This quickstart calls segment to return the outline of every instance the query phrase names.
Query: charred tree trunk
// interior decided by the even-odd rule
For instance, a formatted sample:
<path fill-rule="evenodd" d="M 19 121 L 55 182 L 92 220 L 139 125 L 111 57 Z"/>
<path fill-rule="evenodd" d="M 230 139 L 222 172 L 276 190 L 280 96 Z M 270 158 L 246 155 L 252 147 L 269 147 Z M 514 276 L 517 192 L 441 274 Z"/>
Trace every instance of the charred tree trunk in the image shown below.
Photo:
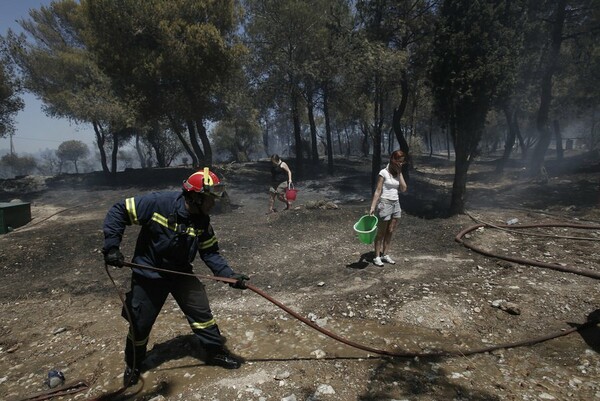
<path fill-rule="evenodd" d="M 199 167 L 198 162 L 196 155 L 193 150 L 188 143 L 184 136 L 180 125 L 175 120 L 170 114 L 168 117 L 172 129 L 180 141 L 186 152 L 190 157 L 192 161 L 192 166 L 195 168 Z"/>
<path fill-rule="evenodd" d="M 203 150 L 204 161 L 203 165 L 206 166 L 212 167 L 213 162 L 212 153 L 212 149 L 207 133 L 206 129 L 202 120 L 196 120 L 196 128 L 202 144 Z"/>
<path fill-rule="evenodd" d="M 319 161 L 318 147 L 317 134 L 317 130 L 314 115 L 314 100 L 313 102 L 314 94 L 312 92 L 307 95 L 307 110 L 310 129 L 311 147 L 311 159 L 314 165 L 318 165 Z"/>
<path fill-rule="evenodd" d="M 559 121 L 555 119 L 553 122 L 554 130 L 556 145 L 556 149 L 557 155 L 556 153 L 557 160 L 562 160 L 564 156 L 564 152 L 562 144 L 562 135 L 560 129 Z"/>
<path fill-rule="evenodd" d="M 507 123 L 508 129 L 503 155 L 496 167 L 496 171 L 499 173 L 502 173 L 509 159 L 513 149 L 516 140 L 518 128 L 517 112 L 516 108 L 512 110 L 507 104 L 503 109 Z"/>
<path fill-rule="evenodd" d="M 530 169 L 529 174 L 532 176 L 544 175 L 544 158 L 550 143 L 552 134 L 548 124 L 549 114 L 552 98 L 552 80 L 558 64 L 558 59 L 562 42 L 562 36 L 566 12 L 567 0 L 558 0 L 554 11 L 552 25 L 550 50 L 547 57 L 546 66 L 541 79 L 541 87 L 540 104 L 537 116 L 536 123 L 539 139 L 535 148 L 529 165 Z"/>
<path fill-rule="evenodd" d="M 453 183 L 451 203 L 450 208 L 450 214 L 453 215 L 464 213 L 466 192 L 467 174 L 470 162 L 468 156 L 459 151 L 456 151 L 455 171 Z"/>
<path fill-rule="evenodd" d="M 140 161 L 141 168 L 146 168 L 147 166 L 146 158 L 143 151 L 142 152 L 141 143 L 141 138 L 139 130 L 136 130 L 135 139 L 135 146 L 136 152 Z"/>
<path fill-rule="evenodd" d="M 368 124 L 365 122 L 366 123 L 362 124 L 361 130 L 363 134 L 362 142 L 361 143 L 361 147 L 363 155 L 363 157 L 368 157 L 370 152 L 370 135 L 368 127 Z"/>
<path fill-rule="evenodd" d="M 111 158 L 111 171 L 114 176 L 117 172 L 117 158 L 119 146 L 118 135 L 118 133 L 114 131 L 112 136 L 113 144 Z"/>
<path fill-rule="evenodd" d="M 292 110 L 291 108 L 294 133 L 295 147 L 295 170 L 294 174 L 299 177 L 303 177 L 303 144 L 301 132 L 301 128 L 299 110 L 299 96 L 293 88 L 291 98 L 291 102 Z"/>
<path fill-rule="evenodd" d="M 269 120 L 265 116 L 264 121 L 264 130 L 262 138 L 263 143 L 263 147 L 267 156 L 271 155 L 270 154 L 269 147 Z"/>
<path fill-rule="evenodd" d="M 407 183 L 409 179 L 409 173 L 411 162 L 411 158 L 409 145 L 404 136 L 402 130 L 400 120 L 401 122 L 402 115 L 400 112 L 400 105 L 399 108 L 394 110 L 393 117 L 392 126 L 398 140 L 399 144 L 400 150 L 405 153 L 407 162 L 402 167 L 402 173 Z M 405 103 L 403 107 L 407 107 Z"/>
<path fill-rule="evenodd" d="M 189 120 L 186 120 L 186 124 L 188 131 L 191 145 L 196 156 L 195 159 L 196 159 L 197 167 L 201 167 L 204 163 L 204 153 L 201 148 L 198 141 L 198 137 L 196 131 L 193 121 Z"/>
<path fill-rule="evenodd" d="M 164 148 L 161 143 L 158 133 L 160 128 L 159 129 L 158 123 L 154 123 L 149 132 L 147 136 L 148 140 L 154 151 L 157 161 L 158 167 L 166 167 L 166 157 Z"/>
<path fill-rule="evenodd" d="M 402 151 L 408 154 L 409 149 L 408 144 L 403 134 L 401 127 L 401 120 L 405 112 L 407 106 L 409 89 L 408 80 L 405 69 L 401 74 L 401 78 L 400 82 L 401 86 L 401 99 L 398 107 L 394 109 L 393 116 L 393 120 L 392 124 L 396 138 Z"/>
<path fill-rule="evenodd" d="M 323 111 L 325 122 L 326 139 L 327 161 L 327 166 L 328 174 L 332 175 L 334 173 L 333 152 L 333 148 L 331 126 L 330 118 L 329 113 L 329 103 L 328 105 L 329 97 L 327 84 L 323 84 Z"/>
<path fill-rule="evenodd" d="M 447 154 L 447 158 L 449 161 L 451 157 L 450 152 L 450 142 L 451 144 L 450 137 L 450 133 L 448 129 L 446 129 L 446 140 Z"/>
<path fill-rule="evenodd" d="M 378 175 L 382 161 L 381 158 L 382 138 L 383 116 L 383 107 L 384 103 L 382 90 L 380 89 L 379 80 L 377 80 L 375 102 L 374 101 L 373 121 L 374 121 L 372 134 L 373 146 L 371 177 L 371 192 L 373 193 L 375 189 Z"/>
<path fill-rule="evenodd" d="M 104 147 L 106 137 L 103 130 L 101 126 L 97 121 L 92 122 L 94 130 L 97 144 L 100 156 L 100 160 L 103 172 L 106 174 L 110 174 L 110 170 L 107 163 L 106 153 Z"/>
<path fill-rule="evenodd" d="M 429 153 L 429 157 L 432 157 L 433 153 L 433 143 L 432 139 L 433 131 L 433 113 L 431 113 L 430 116 L 429 122 L 428 139 Z"/>

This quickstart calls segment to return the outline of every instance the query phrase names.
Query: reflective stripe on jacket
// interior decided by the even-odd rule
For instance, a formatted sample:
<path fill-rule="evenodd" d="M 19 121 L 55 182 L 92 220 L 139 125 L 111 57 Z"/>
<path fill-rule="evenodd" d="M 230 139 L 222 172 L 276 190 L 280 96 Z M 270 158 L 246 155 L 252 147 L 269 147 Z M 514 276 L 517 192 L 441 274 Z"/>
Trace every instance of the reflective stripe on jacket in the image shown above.
<path fill-rule="evenodd" d="M 126 225 L 141 225 L 134 253 L 133 263 L 176 271 L 192 272 L 192 263 L 197 253 L 216 276 L 229 277 L 234 273 L 226 261 L 218 252 L 218 243 L 210 222 L 210 217 L 205 215 L 190 215 L 185 207 L 185 202 L 182 192 L 157 192 L 130 198 L 117 203 L 108 211 L 104 223 L 104 251 L 120 246 Z M 135 272 L 150 278 L 158 278 L 162 275 L 154 271 L 133 268 Z"/>

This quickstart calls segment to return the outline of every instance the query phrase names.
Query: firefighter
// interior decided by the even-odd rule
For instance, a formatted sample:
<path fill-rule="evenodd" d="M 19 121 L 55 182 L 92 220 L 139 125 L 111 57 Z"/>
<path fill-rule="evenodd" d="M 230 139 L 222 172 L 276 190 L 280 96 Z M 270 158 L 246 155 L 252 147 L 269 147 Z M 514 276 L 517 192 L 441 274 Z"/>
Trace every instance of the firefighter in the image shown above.
<path fill-rule="evenodd" d="M 228 285 L 235 288 L 246 289 L 245 280 L 249 280 L 248 276 L 234 272 L 219 251 L 217 239 L 210 223 L 209 213 L 217 198 L 224 194 L 224 187 L 217 175 L 205 168 L 184 180 L 182 191 L 152 193 L 128 198 L 113 205 L 108 212 L 104 221 L 104 242 L 103 251 L 106 264 L 118 267 L 123 267 L 124 257 L 120 250 L 120 244 L 127 225 L 141 225 L 132 261 L 136 264 L 164 269 L 175 272 L 192 273 L 192 264 L 197 252 L 215 276 L 234 278 L 236 282 Z M 124 385 L 133 385 L 138 382 L 152 327 L 168 295 L 172 295 L 185 315 L 193 331 L 199 338 L 206 352 L 208 364 L 234 370 L 241 366 L 242 360 L 228 352 L 216 322 L 212 314 L 205 288 L 197 277 L 139 268 L 132 268 L 131 287 L 121 314 L 129 321 L 129 331 L 126 339 Z"/>

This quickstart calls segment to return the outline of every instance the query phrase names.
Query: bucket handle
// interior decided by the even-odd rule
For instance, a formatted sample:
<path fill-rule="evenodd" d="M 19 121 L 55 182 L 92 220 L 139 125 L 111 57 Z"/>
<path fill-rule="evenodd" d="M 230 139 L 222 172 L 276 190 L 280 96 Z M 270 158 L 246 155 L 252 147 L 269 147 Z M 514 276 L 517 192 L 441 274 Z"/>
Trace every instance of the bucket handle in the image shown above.
<path fill-rule="evenodd" d="M 290 181 L 288 184 L 288 189 L 295 189 L 293 183 Z"/>

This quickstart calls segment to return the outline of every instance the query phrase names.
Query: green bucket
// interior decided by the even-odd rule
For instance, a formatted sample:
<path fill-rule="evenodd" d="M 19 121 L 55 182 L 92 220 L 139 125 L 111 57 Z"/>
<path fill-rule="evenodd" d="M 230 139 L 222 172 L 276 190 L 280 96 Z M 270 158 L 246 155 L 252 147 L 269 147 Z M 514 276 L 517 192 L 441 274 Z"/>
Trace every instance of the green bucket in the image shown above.
<path fill-rule="evenodd" d="M 378 217 L 371 215 L 364 215 L 356 222 L 354 226 L 354 230 L 357 234 L 360 241 L 365 244 L 371 244 L 374 242 L 377 232 Z"/>

